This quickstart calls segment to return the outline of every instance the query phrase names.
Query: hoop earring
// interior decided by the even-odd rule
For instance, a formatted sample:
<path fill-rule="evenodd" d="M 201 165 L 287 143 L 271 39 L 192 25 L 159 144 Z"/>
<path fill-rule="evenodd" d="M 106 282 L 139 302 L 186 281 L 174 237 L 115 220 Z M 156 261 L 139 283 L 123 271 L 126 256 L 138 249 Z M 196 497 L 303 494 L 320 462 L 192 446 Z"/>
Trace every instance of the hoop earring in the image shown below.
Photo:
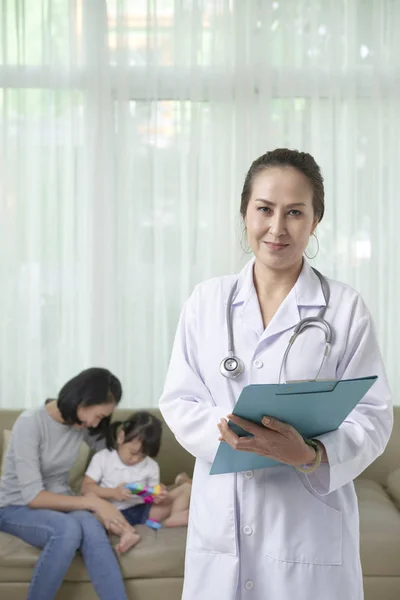
<path fill-rule="evenodd" d="M 247 248 L 246 250 L 243 246 L 243 239 L 244 233 L 247 231 L 245 226 L 244 228 L 241 235 L 240 242 L 240 246 L 244 254 L 250 254 L 252 251 L 249 245 L 247 243 Z"/>
<path fill-rule="evenodd" d="M 314 236 L 316 240 L 317 244 L 317 249 L 315 254 L 313 255 L 315 256 L 309 256 L 306 251 L 304 253 L 306 257 L 310 260 L 311 260 L 315 259 L 319 252 L 319 242 L 317 237 L 315 233 L 313 233 L 312 236 Z"/>

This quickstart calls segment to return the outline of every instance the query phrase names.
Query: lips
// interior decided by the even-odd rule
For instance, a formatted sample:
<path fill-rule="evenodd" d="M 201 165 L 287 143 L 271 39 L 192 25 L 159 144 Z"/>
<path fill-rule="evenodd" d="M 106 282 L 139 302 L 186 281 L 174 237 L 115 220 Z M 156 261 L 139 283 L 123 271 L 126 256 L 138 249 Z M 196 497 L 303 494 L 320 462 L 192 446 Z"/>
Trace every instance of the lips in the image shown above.
<path fill-rule="evenodd" d="M 273 250 L 277 251 L 285 249 L 290 244 L 284 244 L 269 242 L 264 242 L 267 247 L 271 250 Z"/>

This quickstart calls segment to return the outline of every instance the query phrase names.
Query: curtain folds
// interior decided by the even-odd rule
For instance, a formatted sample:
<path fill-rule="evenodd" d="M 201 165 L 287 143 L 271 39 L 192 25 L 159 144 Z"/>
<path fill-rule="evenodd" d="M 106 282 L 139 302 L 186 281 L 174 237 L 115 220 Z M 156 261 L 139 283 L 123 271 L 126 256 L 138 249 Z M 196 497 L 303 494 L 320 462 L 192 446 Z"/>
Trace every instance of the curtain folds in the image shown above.
<path fill-rule="evenodd" d="M 240 191 L 250 162 L 268 149 L 285 146 L 311 152 L 322 167 L 326 186 L 326 214 L 317 231 L 320 249 L 313 264 L 327 275 L 345 281 L 359 290 L 373 313 L 395 400 L 400 404 L 400 382 L 395 378 L 399 328 L 396 299 L 400 296 L 400 244 L 397 229 L 397 197 L 400 186 L 400 3 L 396 0 L 95 0 L 3 0 L 0 4 L 0 311 L 0 408 L 37 406 L 79 370 L 94 365 L 109 367 L 121 378 L 125 392 L 123 406 L 139 407 L 156 405 L 162 388 L 180 308 L 196 283 L 208 277 L 238 271 L 250 257 L 241 250 Z"/>

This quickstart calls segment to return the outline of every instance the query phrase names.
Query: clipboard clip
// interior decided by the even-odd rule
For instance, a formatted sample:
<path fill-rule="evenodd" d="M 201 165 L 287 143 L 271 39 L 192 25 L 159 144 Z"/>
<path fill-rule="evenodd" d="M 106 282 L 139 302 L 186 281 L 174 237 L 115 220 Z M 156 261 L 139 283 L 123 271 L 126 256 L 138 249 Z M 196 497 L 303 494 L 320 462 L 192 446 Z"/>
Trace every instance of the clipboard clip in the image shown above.
<path fill-rule="evenodd" d="M 334 380 L 315 380 L 311 380 L 289 381 L 284 384 L 278 384 L 275 395 L 295 395 L 315 393 L 332 392 L 340 381 Z"/>

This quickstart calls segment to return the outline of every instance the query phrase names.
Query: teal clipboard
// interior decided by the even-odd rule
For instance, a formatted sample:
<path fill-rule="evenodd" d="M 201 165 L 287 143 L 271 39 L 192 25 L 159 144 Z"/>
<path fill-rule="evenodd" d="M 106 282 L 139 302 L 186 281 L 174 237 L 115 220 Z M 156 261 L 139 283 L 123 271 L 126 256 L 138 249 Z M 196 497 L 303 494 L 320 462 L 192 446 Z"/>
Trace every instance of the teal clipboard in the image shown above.
<path fill-rule="evenodd" d="M 377 376 L 337 381 L 309 381 L 281 384 L 255 384 L 247 386 L 243 389 L 232 413 L 247 420 L 260 424 L 263 416 L 267 415 L 289 424 L 296 428 L 305 438 L 313 438 L 337 429 L 364 396 L 376 380 Z M 221 442 L 210 471 L 210 475 L 239 472 L 264 468 L 281 464 L 275 460 L 252 453 L 235 450 L 225 442 Z M 251 434 L 229 421 L 229 427 L 240 436 Z"/>

